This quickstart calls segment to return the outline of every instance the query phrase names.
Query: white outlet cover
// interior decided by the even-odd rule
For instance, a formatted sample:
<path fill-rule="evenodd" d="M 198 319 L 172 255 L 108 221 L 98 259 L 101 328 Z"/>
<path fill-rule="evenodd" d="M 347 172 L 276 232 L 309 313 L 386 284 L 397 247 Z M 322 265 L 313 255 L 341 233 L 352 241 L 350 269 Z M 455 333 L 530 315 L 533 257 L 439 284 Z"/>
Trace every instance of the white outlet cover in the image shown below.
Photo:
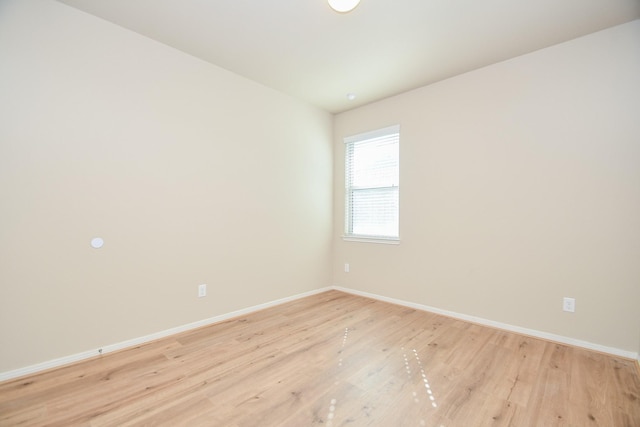
<path fill-rule="evenodd" d="M 199 297 L 203 297 L 206 296 L 207 292 L 207 285 L 205 284 L 201 284 L 198 288 L 198 295 Z"/>
<path fill-rule="evenodd" d="M 563 311 L 570 312 L 575 312 L 575 298 L 574 298 L 567 297 L 563 298 Z"/>

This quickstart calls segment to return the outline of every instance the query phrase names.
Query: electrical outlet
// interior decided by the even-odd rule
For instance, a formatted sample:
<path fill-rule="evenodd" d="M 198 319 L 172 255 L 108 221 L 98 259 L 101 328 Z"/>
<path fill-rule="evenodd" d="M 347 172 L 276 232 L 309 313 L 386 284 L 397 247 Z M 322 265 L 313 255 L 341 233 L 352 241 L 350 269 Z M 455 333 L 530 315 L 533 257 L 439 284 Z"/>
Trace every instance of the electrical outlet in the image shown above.
<path fill-rule="evenodd" d="M 198 287 L 198 297 L 205 297 L 207 294 L 207 285 L 205 284 L 200 284 Z"/>
<path fill-rule="evenodd" d="M 576 303 L 574 298 L 564 297 L 563 300 L 563 311 L 570 312 L 575 312 L 575 305 Z"/>
<path fill-rule="evenodd" d="M 347 273 L 349 273 L 350 269 L 350 267 L 348 263 L 345 263 L 344 266 L 344 271 Z"/>

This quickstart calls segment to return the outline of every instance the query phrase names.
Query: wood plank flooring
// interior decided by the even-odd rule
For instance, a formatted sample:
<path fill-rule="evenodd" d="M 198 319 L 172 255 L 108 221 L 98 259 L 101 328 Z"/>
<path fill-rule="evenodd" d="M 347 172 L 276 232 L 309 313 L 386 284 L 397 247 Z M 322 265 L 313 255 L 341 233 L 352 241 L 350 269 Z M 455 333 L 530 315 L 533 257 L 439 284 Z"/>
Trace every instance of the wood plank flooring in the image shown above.
<path fill-rule="evenodd" d="M 640 374 L 633 361 L 562 345 L 336 291 L 330 291 L 122 351 L 20 379 L 0 383 L 0 426 L 213 426 L 236 427 L 259 426 L 385 426 L 471 427 L 478 426 L 575 426 L 640 427 Z"/>

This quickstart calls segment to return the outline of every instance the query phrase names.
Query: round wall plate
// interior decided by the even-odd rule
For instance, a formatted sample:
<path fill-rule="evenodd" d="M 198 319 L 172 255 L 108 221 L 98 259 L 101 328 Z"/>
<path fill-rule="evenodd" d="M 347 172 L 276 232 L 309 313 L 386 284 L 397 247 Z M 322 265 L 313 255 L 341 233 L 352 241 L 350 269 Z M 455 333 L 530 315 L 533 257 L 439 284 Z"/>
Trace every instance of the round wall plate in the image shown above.
<path fill-rule="evenodd" d="M 103 239 L 99 237 L 96 237 L 91 240 L 91 246 L 96 249 L 101 248 L 104 244 L 104 243 Z"/>

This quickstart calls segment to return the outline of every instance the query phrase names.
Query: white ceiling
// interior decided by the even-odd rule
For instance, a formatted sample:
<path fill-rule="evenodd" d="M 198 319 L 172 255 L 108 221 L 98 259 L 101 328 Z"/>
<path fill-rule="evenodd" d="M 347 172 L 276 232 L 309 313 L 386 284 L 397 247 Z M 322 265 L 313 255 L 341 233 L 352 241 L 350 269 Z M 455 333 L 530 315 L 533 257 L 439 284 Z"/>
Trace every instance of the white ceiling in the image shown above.
<path fill-rule="evenodd" d="M 339 14 L 330 9 L 325 0 L 58 0 L 64 3 L 105 19 L 258 82 L 306 101 L 330 112 L 336 113 L 475 69 L 616 25 L 640 18 L 640 0 L 365 0 L 351 13 Z M 358 96 L 352 101 L 347 100 L 348 92 Z"/>

